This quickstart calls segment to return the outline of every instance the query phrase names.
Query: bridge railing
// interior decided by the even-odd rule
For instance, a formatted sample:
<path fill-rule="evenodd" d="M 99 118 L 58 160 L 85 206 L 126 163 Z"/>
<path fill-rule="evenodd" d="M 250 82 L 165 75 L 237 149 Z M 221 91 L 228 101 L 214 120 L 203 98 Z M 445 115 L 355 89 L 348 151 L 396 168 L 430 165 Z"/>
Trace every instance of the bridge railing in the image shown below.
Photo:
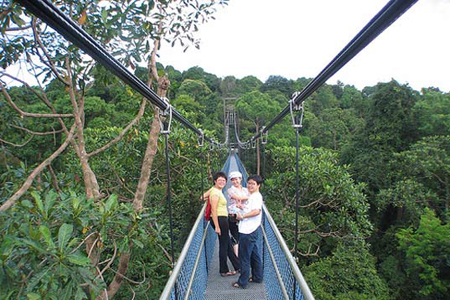
<path fill-rule="evenodd" d="M 159 299 L 202 299 L 206 289 L 208 272 L 213 253 L 215 241 L 217 237 L 216 233 L 204 218 L 204 214 L 206 207 L 206 203 L 199 214 L 182 250 L 172 273 Z"/>
<path fill-rule="evenodd" d="M 204 219 L 204 213 L 206 205 L 204 205 L 199 215 L 178 259 L 174 269 L 161 295 L 160 299 L 203 299 L 206 290 L 208 278 L 208 272 L 213 254 L 214 246 L 217 236 L 211 226 Z M 268 299 L 278 299 L 313 300 L 314 298 L 304 278 L 277 227 L 265 205 L 264 204 L 263 209 L 262 229 L 263 237 L 260 241 L 263 250 L 264 270 L 264 285 Z"/>
<path fill-rule="evenodd" d="M 268 299 L 291 299 L 298 300 L 300 299 L 313 300 L 314 298 L 300 270 L 276 225 L 265 205 L 263 205 L 263 215 L 262 222 L 263 240 L 264 278 L 265 289 L 267 294 Z"/>

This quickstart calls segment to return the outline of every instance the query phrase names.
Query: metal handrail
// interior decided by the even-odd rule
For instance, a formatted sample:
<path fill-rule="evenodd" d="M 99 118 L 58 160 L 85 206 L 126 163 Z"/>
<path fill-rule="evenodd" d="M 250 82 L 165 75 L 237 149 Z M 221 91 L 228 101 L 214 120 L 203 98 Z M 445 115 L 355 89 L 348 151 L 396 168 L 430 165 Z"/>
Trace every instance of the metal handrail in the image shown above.
<path fill-rule="evenodd" d="M 203 220 L 206 207 L 206 202 L 202 208 L 190 233 L 185 243 L 180 255 L 178 259 L 171 275 L 160 297 L 160 300 L 170 299 L 171 292 L 176 283 L 177 278 L 181 271 L 182 266 L 192 242 L 195 234 L 196 230 Z"/>
<path fill-rule="evenodd" d="M 276 273 L 276 275 L 280 284 L 280 285 L 282 292 L 283 295 L 285 299 L 289 299 L 289 297 L 284 283 L 280 272 L 277 266 L 276 260 L 274 256 L 273 252 L 267 237 L 265 230 L 263 226 L 261 226 L 261 228 L 270 257 Z"/>
<path fill-rule="evenodd" d="M 299 268 L 292 255 L 283 238 L 276 225 L 267 208 L 265 204 L 263 204 L 263 209 L 268 221 L 272 228 L 281 248 L 285 255 L 289 265 L 292 269 L 293 274 L 300 286 L 303 295 L 306 300 L 314 300 L 314 297 L 311 292 Z"/>
<path fill-rule="evenodd" d="M 191 291 L 193 283 L 200 259 L 200 257 L 202 253 L 203 247 L 201 246 L 205 244 L 206 237 L 208 232 L 207 233 L 208 228 L 210 225 L 210 223 L 208 222 L 204 230 L 204 232 L 202 238 L 201 244 L 197 253 L 196 260 L 194 264 L 193 270 L 190 278 L 184 299 L 184 300 L 188 300 L 191 293 Z"/>

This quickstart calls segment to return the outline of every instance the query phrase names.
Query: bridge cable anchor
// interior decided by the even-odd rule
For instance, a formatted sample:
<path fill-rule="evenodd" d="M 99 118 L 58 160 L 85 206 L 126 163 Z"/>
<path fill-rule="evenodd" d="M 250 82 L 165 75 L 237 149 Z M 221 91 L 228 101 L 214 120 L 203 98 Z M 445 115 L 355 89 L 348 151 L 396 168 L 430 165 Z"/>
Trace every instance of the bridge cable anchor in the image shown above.
<path fill-rule="evenodd" d="M 295 99 L 299 92 L 297 92 L 293 94 L 292 98 L 289 102 L 292 125 L 294 129 L 298 130 L 303 127 L 302 126 L 303 119 L 304 113 L 304 109 L 303 102 L 300 104 L 295 104 Z M 300 112 L 300 115 L 298 115 L 298 112 Z"/>
<path fill-rule="evenodd" d="M 261 142 L 263 145 L 267 144 L 268 136 L 268 129 L 265 133 L 264 131 L 266 127 L 267 126 L 263 126 L 261 132 L 264 132 L 261 135 Z"/>
<path fill-rule="evenodd" d="M 163 134 L 170 134 L 170 130 L 171 126 L 173 113 L 172 114 L 173 108 L 169 103 L 169 101 L 167 98 L 163 97 L 164 98 L 160 98 L 168 105 L 164 111 L 158 108 L 159 112 L 158 117 L 160 125 L 160 133 Z M 165 119 L 163 121 L 162 117 L 163 118 Z"/>
<path fill-rule="evenodd" d="M 199 128 L 200 134 L 201 135 L 198 135 L 199 140 L 198 141 L 198 145 L 199 147 L 203 147 L 204 145 L 204 133 L 201 128 L 200 130 Z"/>

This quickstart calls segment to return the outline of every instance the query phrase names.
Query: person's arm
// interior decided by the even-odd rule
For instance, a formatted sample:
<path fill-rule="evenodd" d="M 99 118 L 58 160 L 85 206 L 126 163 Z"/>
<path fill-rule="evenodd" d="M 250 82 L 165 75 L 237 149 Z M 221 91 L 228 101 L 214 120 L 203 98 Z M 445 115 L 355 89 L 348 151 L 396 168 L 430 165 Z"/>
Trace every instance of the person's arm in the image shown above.
<path fill-rule="evenodd" d="M 219 235 L 221 235 L 220 227 L 219 227 L 217 211 L 218 206 L 219 198 L 217 195 L 213 195 L 210 200 L 211 204 L 211 209 L 212 219 L 214 223 L 215 228 L 215 232 Z"/>
<path fill-rule="evenodd" d="M 261 213 L 261 209 L 254 209 L 249 212 L 244 214 L 238 214 L 237 217 L 238 220 L 243 220 L 241 219 L 253 217 L 259 215 Z"/>
<path fill-rule="evenodd" d="M 249 196 L 242 196 L 235 194 L 234 195 L 233 193 L 232 198 L 240 201 L 244 201 L 248 200 Z"/>

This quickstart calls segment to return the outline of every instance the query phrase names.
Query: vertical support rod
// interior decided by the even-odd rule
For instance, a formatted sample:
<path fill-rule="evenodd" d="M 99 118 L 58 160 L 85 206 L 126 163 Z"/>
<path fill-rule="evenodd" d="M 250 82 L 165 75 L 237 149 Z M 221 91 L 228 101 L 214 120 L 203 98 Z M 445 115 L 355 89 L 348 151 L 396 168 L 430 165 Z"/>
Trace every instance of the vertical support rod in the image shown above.
<path fill-rule="evenodd" d="M 295 127 L 296 135 L 296 205 L 295 209 L 296 213 L 295 222 L 295 238 L 294 253 L 294 257 L 297 264 L 298 262 L 297 248 L 298 244 L 298 223 L 299 195 L 299 132 L 300 128 L 298 126 L 296 129 Z M 295 295 L 296 287 L 295 285 L 296 281 L 294 281 L 293 290 L 294 288 L 293 295 L 293 299 L 295 300 Z M 299 117 L 298 115 L 294 118 L 296 118 L 296 122 L 298 125 L 299 121 Z"/>
<path fill-rule="evenodd" d="M 201 191 L 202 203 L 206 202 L 205 201 L 204 194 L 204 156 L 202 147 L 200 148 L 201 166 Z M 205 254 L 206 270 L 207 274 L 209 272 L 208 265 L 208 257 L 206 249 L 206 242 L 204 245 L 205 249 Z M 207 223 L 204 219 L 203 222 L 204 227 L 203 225 L 204 230 L 206 229 L 208 224 Z"/>
<path fill-rule="evenodd" d="M 173 224 L 172 210 L 171 195 L 171 188 L 170 167 L 169 155 L 168 146 L 168 134 L 164 134 L 165 138 L 165 151 L 166 163 L 167 185 L 167 201 L 169 213 L 170 230 L 171 248 L 172 268 L 174 267 L 175 263 L 174 251 Z M 178 299 L 177 290 L 177 286 L 175 283 L 175 298 Z"/>

